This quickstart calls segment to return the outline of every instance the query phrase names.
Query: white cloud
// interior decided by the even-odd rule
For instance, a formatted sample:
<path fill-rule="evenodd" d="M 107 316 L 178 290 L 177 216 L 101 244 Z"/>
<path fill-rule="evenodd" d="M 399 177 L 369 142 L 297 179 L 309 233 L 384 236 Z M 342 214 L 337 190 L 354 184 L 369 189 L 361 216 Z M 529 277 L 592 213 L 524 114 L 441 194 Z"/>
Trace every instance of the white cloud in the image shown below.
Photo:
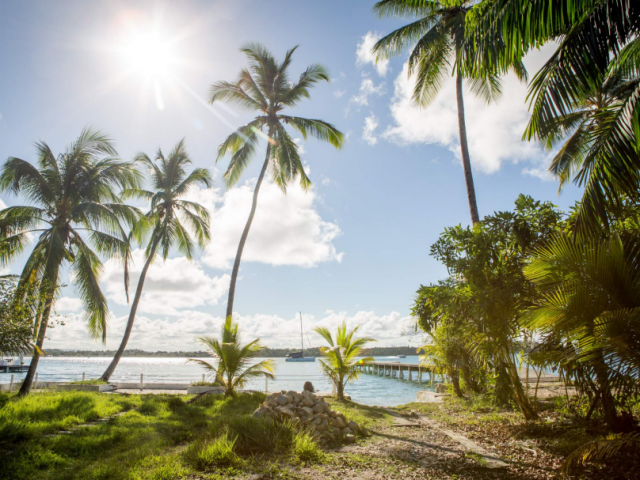
<path fill-rule="evenodd" d="M 347 92 L 344 90 L 335 90 L 333 93 L 333 95 L 337 98 L 341 98 Z"/>
<path fill-rule="evenodd" d="M 379 75 L 382 77 L 386 76 L 389 68 L 389 62 L 387 59 L 379 60 L 377 63 L 373 54 L 373 48 L 375 44 L 382 36 L 376 32 L 371 32 L 371 31 L 362 37 L 360 42 L 358 43 L 356 51 L 357 65 L 364 65 L 369 64 L 373 65 Z"/>
<path fill-rule="evenodd" d="M 512 73 L 503 78 L 503 97 L 497 102 L 488 106 L 483 100 L 476 97 L 466 88 L 464 97 L 467 132 L 472 163 L 475 168 L 488 173 L 499 170 L 503 162 L 535 161 L 545 154 L 540 146 L 531 142 L 523 142 L 521 138 L 529 117 L 526 100 L 527 86 L 517 80 Z M 386 130 L 383 136 L 388 139 L 399 144 L 436 143 L 444 146 L 460 157 L 455 82 L 453 78 L 448 80 L 435 100 L 426 108 L 415 107 L 411 99 L 415 79 L 407 77 L 408 68 L 406 63 L 394 84 L 394 94 L 390 108 L 395 123 Z M 534 51 L 524 59 L 531 72 L 535 72 L 539 66 L 550 55 L 553 45 L 538 51 Z"/>
<path fill-rule="evenodd" d="M 198 350 L 203 348 L 195 339 L 200 335 L 218 335 L 223 319 L 204 312 L 186 310 L 178 317 L 169 319 L 163 318 L 150 318 L 140 314 L 136 319 L 128 347 L 154 351 Z M 304 343 L 316 347 L 323 345 L 324 341 L 312 331 L 315 327 L 324 326 L 334 332 L 339 323 L 346 319 L 349 328 L 360 326 L 357 336 L 372 337 L 378 341 L 371 346 L 381 346 L 417 344 L 415 337 L 411 335 L 414 323 L 414 318 L 395 312 L 380 315 L 370 311 L 359 311 L 351 315 L 346 312 L 339 312 L 328 310 L 320 319 L 313 315 L 302 315 L 305 331 Z M 240 325 L 243 341 L 251 340 L 259 337 L 264 345 L 276 348 L 294 348 L 300 345 L 300 328 L 299 317 L 295 314 L 288 318 L 261 313 L 252 315 L 235 314 Z M 85 319 L 79 314 L 70 314 L 64 318 L 65 325 L 48 330 L 47 348 L 84 349 L 117 348 L 128 317 L 124 316 L 110 318 L 107 329 L 107 343 L 105 348 L 98 342 L 92 343 L 87 331 Z"/>
<path fill-rule="evenodd" d="M 372 113 L 367 117 L 366 117 L 363 129 L 363 133 L 362 138 L 371 146 L 375 145 L 378 141 L 377 137 L 374 136 L 374 132 L 378 126 L 378 122 L 376 116 Z"/>
<path fill-rule="evenodd" d="M 5 202 L 0 198 L 0 210 L 7 208 L 7 206 Z"/>
<path fill-rule="evenodd" d="M 221 298 L 225 295 L 228 289 L 230 278 L 227 274 L 215 277 L 211 277 L 205 273 L 201 266 L 185 257 L 168 258 L 164 263 L 161 258 L 157 258 L 149 269 L 145 281 L 144 288 L 138 312 L 152 314 L 178 316 L 183 314 L 182 310 L 208 305 L 216 305 Z M 123 284 L 123 270 L 121 265 L 112 259 L 105 263 L 105 268 L 102 280 L 109 299 L 120 305 L 128 305 Z M 130 269 L 130 299 L 134 295 L 140 273 L 145 261 L 144 250 L 138 249 L 133 252 L 133 263 Z"/>
<path fill-rule="evenodd" d="M 304 147 L 304 143 L 303 139 L 299 138 L 294 138 L 293 140 L 296 145 L 297 145 L 299 154 L 302 155 L 306 153 L 306 149 Z"/>
<path fill-rule="evenodd" d="M 83 308 L 83 304 L 81 298 L 73 298 L 64 296 L 56 300 L 55 304 L 55 308 L 56 312 L 60 313 L 69 312 L 77 312 Z"/>
<path fill-rule="evenodd" d="M 305 267 L 312 267 L 324 262 L 341 261 L 344 253 L 338 252 L 333 242 L 342 232 L 336 223 L 324 221 L 316 210 L 317 195 L 313 189 L 305 193 L 297 183 L 290 185 L 285 196 L 273 182 L 265 181 L 260 190 L 257 210 L 242 257 L 242 262 L 258 262 L 276 265 L 293 265 Z M 210 189 L 194 191 L 192 197 L 204 205 L 212 212 L 211 225 L 211 235 L 213 240 L 205 250 L 202 260 L 209 266 L 222 269 L 230 268 L 235 257 L 239 239 L 250 211 L 255 179 L 238 187 L 234 187 L 221 195 L 217 189 Z"/>
<path fill-rule="evenodd" d="M 379 96 L 383 94 L 385 90 L 385 84 L 384 82 L 376 86 L 372 80 L 368 78 L 363 78 L 358 94 L 351 97 L 349 101 L 349 105 L 355 105 L 359 107 L 369 105 L 369 98 L 373 95 Z"/>

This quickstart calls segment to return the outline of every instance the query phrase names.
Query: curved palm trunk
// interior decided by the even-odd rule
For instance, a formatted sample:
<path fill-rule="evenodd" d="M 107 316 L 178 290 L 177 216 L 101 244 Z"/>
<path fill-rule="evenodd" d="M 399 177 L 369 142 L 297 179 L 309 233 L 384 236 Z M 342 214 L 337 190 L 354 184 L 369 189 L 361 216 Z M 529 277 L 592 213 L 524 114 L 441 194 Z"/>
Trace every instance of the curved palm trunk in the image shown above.
<path fill-rule="evenodd" d="M 100 378 L 103 381 L 108 382 L 116 368 L 126 348 L 132 329 L 135 319 L 144 284 L 148 270 L 153 260 L 159 239 L 157 237 L 153 243 L 150 253 L 141 272 L 135 295 L 128 320 L 124 335 L 120 345 L 111 363 Z"/>
<path fill-rule="evenodd" d="M 235 288 L 242 255 L 251 225 L 253 221 L 257 205 L 259 191 L 267 169 L 270 155 L 271 144 L 268 143 L 265 159 L 263 166 L 254 190 L 253 196 L 252 207 L 238 246 L 231 277 L 226 313 L 226 318 L 232 316 L 235 292 Z M 271 132 L 268 137 L 271 138 Z"/>
<path fill-rule="evenodd" d="M 53 299 L 55 295 L 57 281 L 59 270 L 59 265 L 51 279 L 51 286 L 45 284 L 45 287 L 49 286 L 49 291 L 42 295 L 41 293 L 40 298 L 45 298 L 47 302 L 41 316 L 38 328 L 38 335 L 36 343 L 37 348 L 34 349 L 28 372 L 22 384 L 18 394 L 20 396 L 25 396 L 30 392 L 37 368 L 44 341 L 49 318 L 53 303 Z"/>
<path fill-rule="evenodd" d="M 479 217 L 473 178 L 468 147 L 464 109 L 463 90 L 463 77 L 458 73 L 456 80 L 456 89 L 459 133 L 460 145 L 464 172 L 470 212 L 472 224 L 473 225 L 479 222 Z"/>

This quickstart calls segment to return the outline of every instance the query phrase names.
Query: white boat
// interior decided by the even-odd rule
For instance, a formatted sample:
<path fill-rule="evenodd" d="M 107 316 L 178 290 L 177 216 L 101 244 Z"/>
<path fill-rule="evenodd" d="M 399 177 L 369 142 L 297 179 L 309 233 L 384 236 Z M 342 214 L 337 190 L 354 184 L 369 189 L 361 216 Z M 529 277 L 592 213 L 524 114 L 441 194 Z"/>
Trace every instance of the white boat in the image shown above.
<path fill-rule="evenodd" d="M 304 354 L 303 330 L 302 321 L 302 316 L 300 311 L 301 335 L 301 351 L 288 354 L 285 360 L 287 362 L 315 362 L 315 357 L 305 357 Z"/>

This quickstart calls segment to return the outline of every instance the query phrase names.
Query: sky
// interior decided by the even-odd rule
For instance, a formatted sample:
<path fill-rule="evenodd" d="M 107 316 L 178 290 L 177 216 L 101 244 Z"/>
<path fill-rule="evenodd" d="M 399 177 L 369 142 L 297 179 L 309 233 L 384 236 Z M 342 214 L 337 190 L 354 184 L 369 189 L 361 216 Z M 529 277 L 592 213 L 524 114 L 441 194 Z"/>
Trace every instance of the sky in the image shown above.
<path fill-rule="evenodd" d="M 194 166 L 210 169 L 215 178 L 212 188 L 189 191 L 189 198 L 205 205 L 211 212 L 212 242 L 191 261 L 174 251 L 166 262 L 158 258 L 149 271 L 129 348 L 172 351 L 200 349 L 196 337 L 217 334 L 224 315 L 232 263 L 261 164 L 260 153 L 235 187 L 226 189 L 222 180 L 228 157 L 216 164 L 216 149 L 224 138 L 253 117 L 231 105 L 208 105 L 208 89 L 214 82 L 234 79 L 247 62 L 240 48 L 250 42 L 261 42 L 280 60 L 288 49 L 298 45 L 291 68 L 293 79 L 310 64 L 321 63 L 329 69 L 332 82 L 318 85 L 292 114 L 329 121 L 346 134 L 343 150 L 294 134 L 313 185 L 306 193 L 294 184 L 285 195 L 272 183 L 263 184 L 256 215 L 244 253 L 233 311 L 246 339 L 260 338 L 269 347 L 294 347 L 300 344 L 300 311 L 310 345 L 321 346 L 321 339 L 310 330 L 318 326 L 334 328 L 343 320 L 381 345 L 422 345 L 410 312 L 417 288 L 446 277 L 446 269 L 429 256 L 429 249 L 446 227 L 471 223 L 459 150 L 454 80 L 449 78 L 430 107 L 421 110 L 411 104 L 412 79 L 407 75 L 407 54 L 376 64 L 370 52 L 377 39 L 404 24 L 400 19 L 380 19 L 372 13 L 373 1 L 344 2 L 250 1 L 220 2 L 186 0 L 175 2 L 57 0 L 53 1 L 0 2 L 0 160 L 12 156 L 35 162 L 34 142 L 44 139 L 57 154 L 77 138 L 82 129 L 90 125 L 111 136 L 122 159 L 131 159 L 140 150 L 152 156 L 160 148 L 166 153 L 183 138 Z M 511 209 L 519 193 L 550 201 L 566 211 L 581 196 L 581 190 L 571 185 L 558 194 L 558 183 L 546 173 L 551 155 L 537 144 L 520 141 L 528 119 L 525 85 L 510 75 L 503 79 L 503 98 L 490 106 L 466 91 L 465 104 L 470 152 L 480 216 Z M 89 337 L 81 303 L 68 275 L 56 306 L 58 324 L 48 332 L 45 348 L 94 350 L 118 348 L 129 310 L 123 285 L 121 266 L 109 259 L 105 264 L 101 284 L 111 306 L 106 345 Z M 552 52 L 553 45 L 531 52 L 525 60 L 531 78 Z M 131 280 L 134 289 L 144 259 L 142 249 L 135 250 Z M 0 194 L 3 205 L 23 205 L 23 198 Z M 25 257 L 21 256 L 4 271 L 20 273 Z"/>

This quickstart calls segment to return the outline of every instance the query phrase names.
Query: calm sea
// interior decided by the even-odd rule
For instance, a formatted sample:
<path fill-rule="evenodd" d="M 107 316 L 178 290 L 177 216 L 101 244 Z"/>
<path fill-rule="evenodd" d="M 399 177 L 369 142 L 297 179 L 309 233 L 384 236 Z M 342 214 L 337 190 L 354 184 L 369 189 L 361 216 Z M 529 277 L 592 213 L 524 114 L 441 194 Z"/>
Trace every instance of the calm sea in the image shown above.
<path fill-rule="evenodd" d="M 186 383 L 202 380 L 203 368 L 196 364 L 187 363 L 187 358 L 133 357 L 124 357 L 120 362 L 112 378 L 113 382 L 122 381 L 138 382 L 142 373 L 145 383 Z M 421 385 L 414 381 L 385 378 L 363 373 L 357 381 L 348 384 L 345 390 L 356 402 L 369 405 L 383 405 L 394 406 L 416 401 L 418 391 L 428 389 L 426 382 Z M 111 359 L 103 357 L 45 357 L 40 360 L 38 369 L 39 381 L 68 381 L 81 380 L 84 372 L 87 379 L 99 377 L 104 371 Z M 267 388 L 269 392 L 284 390 L 301 390 L 305 381 L 311 381 L 318 391 L 331 391 L 331 383 L 323 376 L 318 362 L 285 362 L 285 358 L 274 358 L 276 381 L 269 380 Z M 418 356 L 409 356 L 401 359 L 397 357 L 375 357 L 379 361 L 397 361 L 405 363 L 419 363 Z M 246 388 L 265 391 L 265 379 L 258 379 L 251 382 Z M 9 374 L 0 374 L 0 383 L 9 383 Z M 25 374 L 15 374 L 15 381 L 21 380 Z M 210 357 L 206 361 L 213 362 Z M 29 359 L 24 359 L 27 364 Z"/>

